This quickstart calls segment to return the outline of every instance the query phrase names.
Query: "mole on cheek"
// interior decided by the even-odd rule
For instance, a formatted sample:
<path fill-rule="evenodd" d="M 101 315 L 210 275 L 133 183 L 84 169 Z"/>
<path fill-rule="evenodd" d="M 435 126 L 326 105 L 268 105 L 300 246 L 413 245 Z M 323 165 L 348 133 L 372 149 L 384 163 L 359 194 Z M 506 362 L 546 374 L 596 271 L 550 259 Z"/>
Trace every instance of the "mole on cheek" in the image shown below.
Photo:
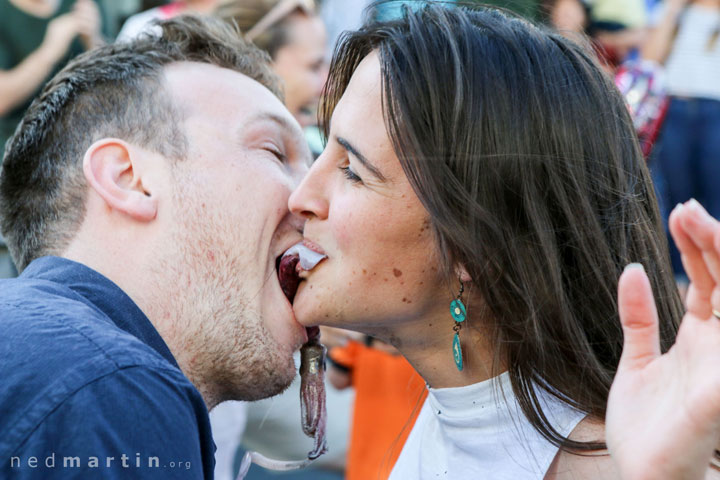
<path fill-rule="evenodd" d="M 394 268 L 393 271 L 394 276 L 396 277 L 400 277 L 402 275 L 402 271 L 398 269 Z"/>

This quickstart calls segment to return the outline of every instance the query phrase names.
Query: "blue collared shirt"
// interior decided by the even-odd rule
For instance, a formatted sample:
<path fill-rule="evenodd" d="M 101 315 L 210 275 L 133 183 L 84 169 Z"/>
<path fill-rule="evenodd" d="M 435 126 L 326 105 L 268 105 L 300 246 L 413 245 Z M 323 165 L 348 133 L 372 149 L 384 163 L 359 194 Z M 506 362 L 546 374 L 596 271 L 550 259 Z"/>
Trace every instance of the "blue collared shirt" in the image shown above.
<path fill-rule="evenodd" d="M 43 257 L 32 262 L 18 279 L 0 280 L 0 463 L 0 478 L 64 479 L 69 478 L 213 478 L 214 450 L 207 409 L 200 394 L 179 368 L 168 347 L 145 315 L 119 287 L 97 272 L 81 264 L 57 257 Z"/>

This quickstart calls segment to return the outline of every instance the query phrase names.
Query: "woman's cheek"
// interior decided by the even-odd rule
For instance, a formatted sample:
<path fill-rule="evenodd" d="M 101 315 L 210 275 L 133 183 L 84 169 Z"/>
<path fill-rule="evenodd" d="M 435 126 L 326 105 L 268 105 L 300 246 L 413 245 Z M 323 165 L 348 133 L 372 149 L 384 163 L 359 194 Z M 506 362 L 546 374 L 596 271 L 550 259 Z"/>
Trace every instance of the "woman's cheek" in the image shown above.
<path fill-rule="evenodd" d="M 354 230 L 353 226 L 355 214 L 347 207 L 343 212 L 341 207 L 337 212 L 335 216 L 335 220 L 332 225 L 332 231 L 336 244 L 337 249 L 341 252 L 347 255 L 350 251 Z"/>

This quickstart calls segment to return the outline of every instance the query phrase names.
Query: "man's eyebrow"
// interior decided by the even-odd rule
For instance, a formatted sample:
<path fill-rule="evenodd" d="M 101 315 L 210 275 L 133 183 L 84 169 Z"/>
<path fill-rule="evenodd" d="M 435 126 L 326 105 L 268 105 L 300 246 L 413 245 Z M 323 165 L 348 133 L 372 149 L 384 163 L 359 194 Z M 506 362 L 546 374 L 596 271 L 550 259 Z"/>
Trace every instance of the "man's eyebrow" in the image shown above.
<path fill-rule="evenodd" d="M 293 124 L 285 118 L 279 115 L 267 112 L 266 112 L 253 116 L 248 121 L 249 124 L 260 121 L 269 121 L 277 124 L 283 131 L 288 133 L 293 132 L 298 133 L 302 138 L 302 132 L 299 131 L 296 125 Z"/>
<path fill-rule="evenodd" d="M 386 180 L 383 174 L 373 165 L 368 161 L 366 157 L 359 152 L 353 145 L 348 142 L 345 138 L 337 136 L 335 139 L 343 148 L 355 156 L 359 160 L 362 165 L 381 181 L 385 181 Z"/>
<path fill-rule="evenodd" d="M 269 112 L 261 112 L 249 118 L 244 125 L 239 131 L 239 135 L 242 136 L 243 132 L 250 126 L 258 122 L 269 122 L 273 123 L 280 128 L 283 138 L 290 139 L 295 146 L 296 151 L 303 155 L 307 153 L 307 163 L 309 166 L 312 162 L 312 158 L 303 133 L 299 126 L 282 116 Z"/>

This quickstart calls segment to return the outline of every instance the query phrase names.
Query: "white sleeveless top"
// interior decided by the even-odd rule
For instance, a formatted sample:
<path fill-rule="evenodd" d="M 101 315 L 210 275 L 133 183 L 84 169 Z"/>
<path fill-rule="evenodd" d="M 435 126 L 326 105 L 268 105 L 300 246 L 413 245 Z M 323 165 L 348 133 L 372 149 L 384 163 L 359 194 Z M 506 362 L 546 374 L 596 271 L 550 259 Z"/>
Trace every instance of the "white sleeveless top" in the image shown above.
<path fill-rule="evenodd" d="M 513 393 L 507 372 L 492 379 L 464 387 L 429 390 L 428 396 L 390 476 L 390 480 L 435 480 L 439 479 L 468 480 L 486 479 L 505 480 L 543 479 L 558 451 L 556 447 L 543 438 L 531 425 L 522 413 Z M 561 435 L 568 436 L 585 415 L 540 389 L 535 388 L 548 420 Z"/>
<path fill-rule="evenodd" d="M 711 41 L 716 30 L 720 29 L 720 9 L 711 9 L 706 7 L 690 4 L 679 19 L 678 33 L 666 62 L 666 77 L 668 93 L 672 95 L 699 98 L 708 98 L 720 101 L 720 38 L 713 43 L 714 48 L 708 49 L 708 45 Z"/>

